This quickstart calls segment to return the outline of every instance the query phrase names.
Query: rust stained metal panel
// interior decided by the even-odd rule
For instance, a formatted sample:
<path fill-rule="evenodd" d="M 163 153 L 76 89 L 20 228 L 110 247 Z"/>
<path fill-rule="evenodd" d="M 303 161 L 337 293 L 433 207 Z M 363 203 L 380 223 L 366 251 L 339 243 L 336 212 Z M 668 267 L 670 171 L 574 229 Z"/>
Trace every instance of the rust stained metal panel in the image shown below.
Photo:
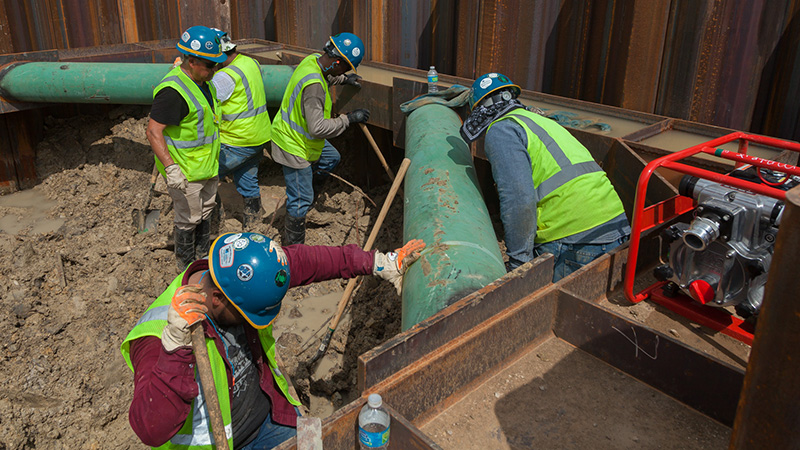
<path fill-rule="evenodd" d="M 493 375 L 496 369 L 536 344 L 551 337 L 556 313 L 558 291 L 555 284 L 527 297 L 509 297 L 513 304 L 472 329 L 459 331 L 454 338 L 433 352 L 427 353 L 375 387 L 379 391 L 383 392 L 387 402 L 394 405 L 402 415 L 414 422 L 424 422 L 440 411 L 450 406 L 461 397 L 467 387 L 484 381 Z"/>
<path fill-rule="evenodd" d="M 181 26 L 181 32 L 187 28 L 197 25 L 202 25 L 216 28 L 224 30 L 230 30 L 231 18 L 229 0 L 179 0 L 179 6 Z"/>
<path fill-rule="evenodd" d="M 797 256 L 800 252 L 800 188 L 795 187 L 787 193 L 781 228 L 776 241 L 774 257 L 766 287 L 763 306 L 759 316 L 753 346 L 735 421 L 730 449 L 779 448 L 797 448 L 800 438 L 798 419 L 800 415 L 800 385 L 797 381 L 800 374 L 800 360 L 797 356 L 797 344 L 800 340 L 800 302 L 796 301 L 800 283 L 795 267 Z"/>
<path fill-rule="evenodd" d="M 360 391 L 368 390 L 396 372 L 431 353 L 443 347 L 452 340 L 483 322 L 520 299 L 549 284 L 552 279 L 553 261 L 552 256 L 537 258 L 464 298 L 381 345 L 360 356 L 358 362 L 358 383 Z M 415 415 L 409 417 L 414 419 Z"/>
<path fill-rule="evenodd" d="M 231 5 L 231 28 L 229 33 L 234 40 L 245 38 L 250 38 L 272 40 L 276 40 L 275 10 L 274 12 L 275 0 L 265 0 L 261 1 L 253 0 L 228 0 Z"/>
<path fill-rule="evenodd" d="M 5 53 L 14 53 L 14 48 L 10 23 L 5 7 L 6 0 L 0 0 L 0 54 Z"/>
<path fill-rule="evenodd" d="M 709 355 L 702 354 L 680 342 L 640 324 L 599 308 L 566 293 L 561 293 L 554 332 L 556 336 L 566 341 L 691 407 L 729 426 L 733 423 L 737 401 L 744 377 L 742 371 Z M 636 343 L 630 340 L 635 336 Z"/>
<path fill-rule="evenodd" d="M 476 64 L 478 49 L 479 28 L 481 15 L 480 13 L 482 4 L 482 0 L 463 0 L 457 4 L 456 13 L 457 21 L 455 25 L 456 40 L 455 45 L 455 65 L 453 73 L 455 75 L 472 79 L 479 77 L 482 74 L 476 73 Z"/>
<path fill-rule="evenodd" d="M 310 0 L 274 0 L 277 35 L 277 40 L 291 45 L 305 47 L 317 50 L 322 48 L 331 35 L 341 32 L 353 30 L 353 19 L 352 2 L 341 0 L 337 1 L 321 2 Z"/>

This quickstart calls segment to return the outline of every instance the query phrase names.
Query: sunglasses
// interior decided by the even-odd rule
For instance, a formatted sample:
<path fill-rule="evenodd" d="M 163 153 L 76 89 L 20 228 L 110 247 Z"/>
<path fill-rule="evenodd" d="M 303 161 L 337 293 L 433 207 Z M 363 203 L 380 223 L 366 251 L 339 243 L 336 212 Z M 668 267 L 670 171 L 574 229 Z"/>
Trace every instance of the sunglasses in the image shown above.
<path fill-rule="evenodd" d="M 212 69 L 217 66 L 218 63 L 208 60 L 200 58 L 191 58 L 193 59 L 204 66 L 205 67 L 209 69 Z"/>

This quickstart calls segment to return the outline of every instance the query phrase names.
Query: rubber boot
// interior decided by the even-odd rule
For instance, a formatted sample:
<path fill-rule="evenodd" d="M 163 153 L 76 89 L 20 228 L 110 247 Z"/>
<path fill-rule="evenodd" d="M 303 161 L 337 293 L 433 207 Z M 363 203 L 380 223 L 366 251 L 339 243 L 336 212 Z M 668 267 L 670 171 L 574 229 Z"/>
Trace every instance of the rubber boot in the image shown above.
<path fill-rule="evenodd" d="M 203 220 L 197 225 L 194 231 L 194 255 L 196 260 L 208 258 L 208 255 L 211 243 L 210 239 L 211 231 L 211 220 L 210 219 Z"/>
<path fill-rule="evenodd" d="M 261 219 L 261 197 L 254 197 L 252 198 L 244 198 L 243 224 L 243 229 L 247 230 L 257 225 Z"/>
<path fill-rule="evenodd" d="M 306 227 L 306 216 L 298 217 L 294 217 L 287 214 L 285 221 L 285 241 L 282 245 L 304 244 Z"/>
<path fill-rule="evenodd" d="M 195 230 L 183 230 L 175 227 L 173 236 L 175 253 L 178 270 L 182 272 L 195 260 Z"/>

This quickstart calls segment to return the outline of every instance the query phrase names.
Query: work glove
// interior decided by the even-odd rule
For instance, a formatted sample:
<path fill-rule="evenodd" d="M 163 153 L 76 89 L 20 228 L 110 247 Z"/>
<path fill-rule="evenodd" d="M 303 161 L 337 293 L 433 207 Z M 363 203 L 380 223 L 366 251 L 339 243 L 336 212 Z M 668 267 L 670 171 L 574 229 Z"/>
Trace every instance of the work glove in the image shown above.
<path fill-rule="evenodd" d="M 190 327 L 194 324 L 205 319 L 205 315 L 208 311 L 205 302 L 206 296 L 199 285 L 186 285 L 178 288 L 172 298 L 170 307 L 168 311 L 167 324 L 163 330 L 161 338 L 164 349 L 168 352 L 172 352 L 178 348 L 184 346 L 191 346 L 191 334 Z"/>
<path fill-rule="evenodd" d="M 362 79 L 362 77 L 356 74 L 352 73 L 346 75 L 346 79 L 341 83 L 344 85 L 351 85 L 360 88 L 361 86 L 360 82 L 358 81 Z"/>
<path fill-rule="evenodd" d="M 177 189 L 185 193 L 186 189 L 188 186 L 188 180 L 182 172 L 180 168 L 177 164 L 173 164 L 165 167 L 166 178 L 168 187 L 173 189 Z"/>
<path fill-rule="evenodd" d="M 366 109 L 357 109 L 353 111 L 348 113 L 347 112 L 347 116 L 350 124 L 363 123 L 367 122 L 371 113 Z"/>
<path fill-rule="evenodd" d="M 375 253 L 373 268 L 373 275 L 377 276 L 392 283 L 396 288 L 398 295 L 401 295 L 403 276 L 408 266 L 421 257 L 419 252 L 427 246 L 421 239 L 415 239 L 410 241 L 400 248 L 386 254 L 379 252 Z"/>

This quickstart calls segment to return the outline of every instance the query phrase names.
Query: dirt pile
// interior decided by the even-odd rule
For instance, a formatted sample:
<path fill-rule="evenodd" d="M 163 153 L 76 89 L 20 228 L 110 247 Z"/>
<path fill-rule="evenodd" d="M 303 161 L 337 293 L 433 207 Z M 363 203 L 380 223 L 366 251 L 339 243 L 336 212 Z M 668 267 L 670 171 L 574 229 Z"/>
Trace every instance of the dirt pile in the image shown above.
<path fill-rule="evenodd" d="M 0 231 L 0 332 L 4 337 L 0 358 L 0 449 L 43 448 L 144 448 L 129 427 L 127 413 L 133 390 L 133 377 L 119 353 L 119 345 L 145 309 L 177 275 L 172 248 L 172 213 L 162 214 L 158 231 L 139 235 L 133 224 L 131 210 L 145 206 L 153 158 L 145 134 L 147 108 L 121 106 L 107 115 L 46 120 L 46 136 L 37 149 L 37 166 L 41 181 L 31 192 L 43 206 L 52 201 L 46 216 L 56 226 L 44 232 L 34 223 L 26 224 L 30 206 L 0 206 L 0 219 L 16 219 L 22 225 L 11 234 Z M 356 357 L 400 331 L 400 300 L 390 284 L 366 276 L 353 298 L 349 315 L 340 325 L 326 356 L 327 366 L 311 375 L 305 364 L 320 340 L 312 336 L 319 326 L 297 327 L 314 302 L 309 297 L 332 296 L 335 305 L 321 308 L 319 317 L 330 318 L 346 281 L 337 280 L 291 289 L 274 328 L 293 320 L 292 328 L 280 334 L 278 352 L 304 403 L 312 405 L 311 413 L 329 411 L 355 398 Z M 310 214 L 307 243 L 314 245 L 364 244 L 389 187 L 387 183 L 366 191 L 378 206 L 373 206 L 342 182 L 331 180 Z M 253 229 L 279 240 L 285 210 L 275 208 L 283 195 L 282 171 L 265 158 L 259 173 L 265 211 L 264 221 Z M 401 245 L 402 208 L 398 197 L 374 248 L 385 250 Z M 232 196 L 219 232 L 241 231 L 241 199 Z M 344 156 L 337 174 L 347 179 L 354 169 L 348 167 L 357 155 L 346 151 L 353 133 L 333 142 Z M 156 195 L 150 207 L 165 210 L 170 201 L 168 195 Z M 221 191 L 232 192 L 232 187 L 223 185 Z"/>

